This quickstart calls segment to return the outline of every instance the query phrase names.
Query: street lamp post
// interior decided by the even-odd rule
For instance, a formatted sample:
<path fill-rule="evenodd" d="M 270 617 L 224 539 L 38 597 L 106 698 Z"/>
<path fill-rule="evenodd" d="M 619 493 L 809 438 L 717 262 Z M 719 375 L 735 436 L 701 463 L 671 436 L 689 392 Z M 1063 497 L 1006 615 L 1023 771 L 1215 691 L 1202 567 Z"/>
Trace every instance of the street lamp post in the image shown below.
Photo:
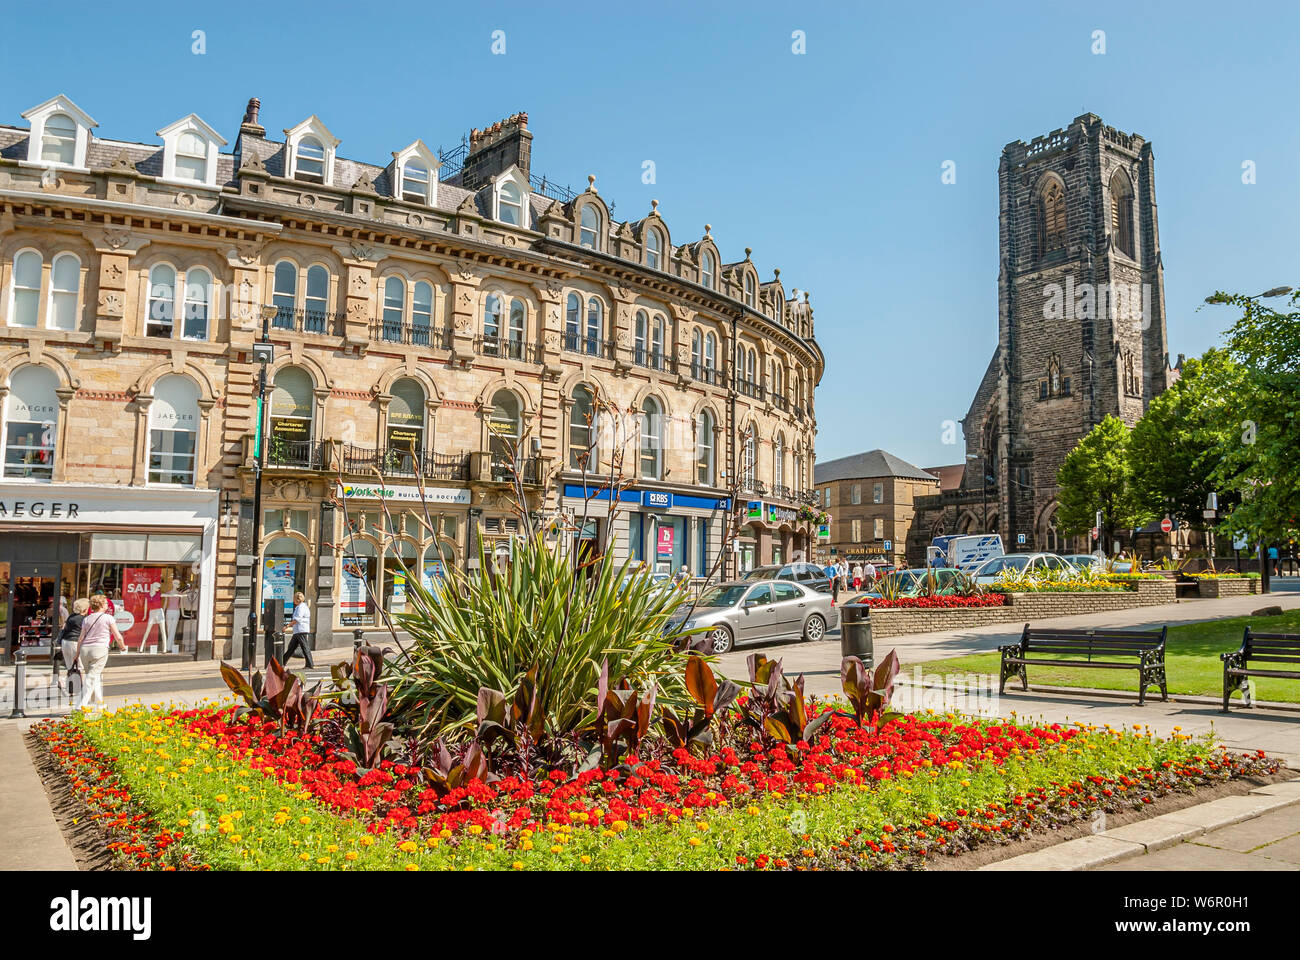
<path fill-rule="evenodd" d="M 259 371 L 254 453 L 254 495 L 250 573 L 250 605 L 247 641 L 244 654 L 245 668 L 251 671 L 256 658 L 257 638 L 259 626 L 261 599 L 260 555 L 262 518 L 262 481 L 267 445 L 265 436 L 267 369 L 274 359 L 274 350 L 269 338 L 270 320 L 277 315 L 278 309 L 276 305 L 263 305 L 261 309 L 262 328 L 260 337 L 253 347 L 254 360 L 259 366 Z"/>

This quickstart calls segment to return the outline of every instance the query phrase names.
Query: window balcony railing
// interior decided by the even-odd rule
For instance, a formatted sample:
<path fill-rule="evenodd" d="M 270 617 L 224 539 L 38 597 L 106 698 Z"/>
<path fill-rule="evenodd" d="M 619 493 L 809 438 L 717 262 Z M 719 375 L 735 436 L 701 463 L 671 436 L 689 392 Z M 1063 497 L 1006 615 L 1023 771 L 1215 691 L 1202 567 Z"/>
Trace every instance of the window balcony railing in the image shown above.
<path fill-rule="evenodd" d="M 742 395 L 762 400 L 764 396 L 764 389 L 762 385 L 753 381 L 738 379 L 736 383 L 736 389 Z"/>
<path fill-rule="evenodd" d="M 691 368 L 691 375 L 694 380 L 713 385 L 719 385 L 722 381 L 721 372 L 717 369 L 713 367 L 708 367 L 697 361 L 692 361 Z"/>
<path fill-rule="evenodd" d="M 740 484 L 740 489 L 742 493 L 751 494 L 762 497 L 767 495 L 767 489 L 766 485 L 763 481 L 756 478 L 742 478 Z"/>
<path fill-rule="evenodd" d="M 796 494 L 796 501 L 809 506 L 815 507 L 820 505 L 820 499 L 816 491 L 802 491 Z"/>
<path fill-rule="evenodd" d="M 531 457 L 520 460 L 518 466 L 519 476 L 523 484 L 536 485 L 541 483 L 540 476 L 542 469 L 542 458 Z M 514 478 L 514 467 L 510 460 L 494 458 L 491 463 L 491 480 L 497 482 L 512 482 Z"/>
<path fill-rule="evenodd" d="M 794 494 L 791 488 L 787 485 L 774 483 L 771 488 L 770 492 L 771 498 L 789 502 L 794 502 Z"/>
<path fill-rule="evenodd" d="M 270 323 L 271 329 L 290 330 L 299 332 L 329 335 L 341 335 L 344 328 L 345 313 L 334 313 L 308 308 L 293 308 L 281 306 Z"/>
<path fill-rule="evenodd" d="M 425 450 L 411 450 L 393 447 L 379 448 L 368 448 L 344 444 L 341 448 L 341 461 L 343 472 L 347 475 L 373 477 L 377 472 L 384 477 L 420 477 L 425 480 L 469 481 L 469 454 L 443 454 Z"/>
<path fill-rule="evenodd" d="M 270 437 L 267 441 L 267 466 L 271 468 L 281 468 L 318 471 L 329 468 L 325 442 L 312 440 L 292 441 Z"/>
<path fill-rule="evenodd" d="M 801 405 L 796 404 L 793 408 L 793 412 L 795 417 L 800 420 L 805 419 L 805 408 Z"/>
<path fill-rule="evenodd" d="M 772 391 L 771 397 L 773 404 L 779 409 L 786 412 L 789 408 L 789 404 L 788 399 L 783 395 Z"/>
<path fill-rule="evenodd" d="M 642 346 L 635 346 L 630 350 L 631 361 L 635 365 L 655 370 L 667 372 L 674 372 L 676 366 L 675 359 L 661 351 Z"/>
<path fill-rule="evenodd" d="M 565 333 L 563 350 L 606 359 L 613 359 L 616 351 L 615 342 L 591 336 L 584 336 L 570 331 Z"/>
<path fill-rule="evenodd" d="M 542 359 L 540 351 L 535 344 L 514 339 L 480 336 L 473 339 L 474 352 L 481 356 L 506 358 L 531 363 L 541 363 Z"/>
<path fill-rule="evenodd" d="M 371 323 L 369 331 L 369 340 L 376 342 L 383 342 L 451 349 L 451 335 L 448 329 L 435 327 L 427 324 L 404 321 L 393 321 L 380 319 Z"/>

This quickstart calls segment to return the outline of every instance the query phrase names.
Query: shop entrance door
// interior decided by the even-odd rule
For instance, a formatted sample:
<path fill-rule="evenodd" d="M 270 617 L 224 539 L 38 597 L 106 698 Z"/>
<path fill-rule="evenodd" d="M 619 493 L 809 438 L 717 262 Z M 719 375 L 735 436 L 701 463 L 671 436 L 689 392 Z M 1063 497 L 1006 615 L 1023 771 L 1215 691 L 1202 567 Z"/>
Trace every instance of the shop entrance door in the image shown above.
<path fill-rule="evenodd" d="M 11 661 L 13 653 L 21 647 L 29 659 L 50 657 L 53 641 L 62 623 L 58 604 L 60 569 L 59 563 L 37 563 L 15 561 L 0 565 L 0 575 L 5 581 L 0 587 L 0 603 L 6 604 L 7 608 L 0 618 L 6 626 L 5 645 L 6 659 Z"/>

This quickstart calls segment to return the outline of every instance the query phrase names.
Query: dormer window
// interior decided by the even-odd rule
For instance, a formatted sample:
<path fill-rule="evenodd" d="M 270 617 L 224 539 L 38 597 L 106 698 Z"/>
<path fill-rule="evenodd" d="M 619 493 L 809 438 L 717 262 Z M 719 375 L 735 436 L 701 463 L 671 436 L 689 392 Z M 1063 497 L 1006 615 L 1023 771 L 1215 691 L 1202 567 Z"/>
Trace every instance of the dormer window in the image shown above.
<path fill-rule="evenodd" d="M 318 139 L 309 136 L 303 138 L 297 146 L 294 179 L 318 183 L 324 183 L 325 154 L 324 147 Z"/>
<path fill-rule="evenodd" d="M 216 186 L 217 161 L 219 148 L 226 142 L 218 133 L 193 113 L 156 132 L 164 143 L 163 179 L 195 183 L 212 187 Z"/>
<path fill-rule="evenodd" d="M 517 184 L 511 181 L 504 181 L 500 187 L 498 195 L 498 220 L 504 223 L 516 226 L 523 226 L 523 209 L 521 192 Z"/>
<path fill-rule="evenodd" d="M 590 249 L 599 250 L 599 238 L 601 226 L 601 218 L 594 203 L 587 203 L 582 206 L 580 218 L 579 245 Z"/>
<path fill-rule="evenodd" d="M 75 122 L 65 114 L 55 114 L 45 121 L 41 147 L 41 161 L 70 165 L 74 164 L 77 130 Z"/>
<path fill-rule="evenodd" d="M 207 144 L 195 132 L 187 132 L 178 137 L 175 164 L 176 178 L 205 182 L 207 178 Z"/>
<path fill-rule="evenodd" d="M 29 120 L 31 128 L 26 157 L 27 162 L 49 166 L 84 168 L 91 129 L 96 126 L 96 122 L 64 95 L 59 95 L 23 113 L 23 118 Z"/>
<path fill-rule="evenodd" d="M 658 231 L 652 228 L 647 231 L 646 240 L 646 266 L 652 269 L 662 270 L 662 241 Z"/>
<path fill-rule="evenodd" d="M 416 203 L 427 203 L 429 199 L 430 174 L 428 168 L 418 160 L 410 160 L 402 167 L 402 184 L 401 191 L 403 200 Z"/>
<path fill-rule="evenodd" d="M 744 303 L 751 308 L 755 308 L 756 287 L 754 278 L 752 274 L 746 273 L 744 280 Z"/>
<path fill-rule="evenodd" d="M 710 289 L 715 288 L 715 276 L 716 272 L 714 256 L 711 251 L 707 250 L 703 252 L 701 260 L 701 281 L 703 286 Z"/>

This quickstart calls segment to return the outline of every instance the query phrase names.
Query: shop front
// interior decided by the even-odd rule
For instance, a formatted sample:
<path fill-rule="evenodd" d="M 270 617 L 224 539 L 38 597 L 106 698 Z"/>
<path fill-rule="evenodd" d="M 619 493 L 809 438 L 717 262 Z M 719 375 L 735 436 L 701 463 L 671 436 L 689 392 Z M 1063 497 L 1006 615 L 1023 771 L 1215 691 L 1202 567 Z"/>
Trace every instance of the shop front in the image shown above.
<path fill-rule="evenodd" d="M 217 491 L 167 490 L 70 485 L 4 483 L 0 492 L 0 653 L 7 662 L 18 648 L 34 659 L 49 657 L 62 625 L 77 599 L 103 592 L 130 650 L 157 653 L 191 653 L 212 639 Z"/>
<path fill-rule="evenodd" d="M 652 570 L 674 575 L 685 567 L 693 577 L 706 577 L 717 560 L 731 503 L 729 498 L 658 489 L 630 488 L 620 490 L 616 504 L 612 502 L 609 488 L 566 484 L 563 488 L 562 506 L 565 513 L 575 519 L 575 549 L 591 551 L 593 543 L 607 542 L 619 563 L 628 558 L 645 563 Z"/>

